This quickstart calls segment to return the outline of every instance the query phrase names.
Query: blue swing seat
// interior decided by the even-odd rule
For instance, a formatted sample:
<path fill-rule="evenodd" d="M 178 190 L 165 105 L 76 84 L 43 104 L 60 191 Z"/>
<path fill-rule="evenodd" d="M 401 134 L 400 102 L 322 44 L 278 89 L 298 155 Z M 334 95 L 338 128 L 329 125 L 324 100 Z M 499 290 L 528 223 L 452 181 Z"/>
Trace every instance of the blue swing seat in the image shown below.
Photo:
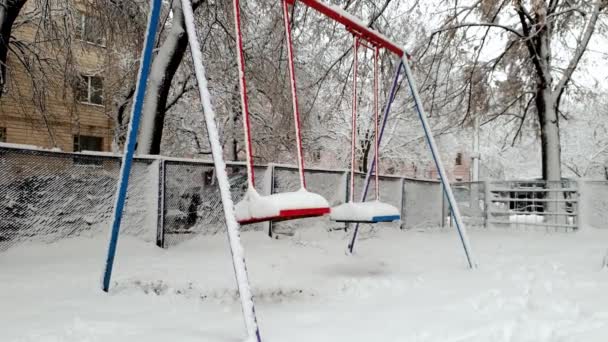
<path fill-rule="evenodd" d="M 361 202 L 357 203 L 353 202 L 348 202 L 332 208 L 330 214 L 330 218 L 332 221 L 349 223 L 373 223 L 392 222 L 400 220 L 400 213 L 397 208 L 389 204 L 378 201 L 371 201 L 369 202 Z"/>

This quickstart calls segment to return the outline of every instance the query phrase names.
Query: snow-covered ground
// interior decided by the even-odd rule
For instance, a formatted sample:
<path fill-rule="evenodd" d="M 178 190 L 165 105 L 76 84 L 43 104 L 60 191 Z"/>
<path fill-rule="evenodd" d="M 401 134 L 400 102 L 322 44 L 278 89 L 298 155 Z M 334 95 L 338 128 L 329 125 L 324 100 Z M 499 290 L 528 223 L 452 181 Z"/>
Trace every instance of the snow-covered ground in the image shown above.
<path fill-rule="evenodd" d="M 285 342 L 310 341 L 485 341 L 585 341 L 606 341 L 608 334 L 608 271 L 601 269 L 602 258 L 608 246 L 608 231 L 589 230 L 572 233 L 470 231 L 471 242 L 479 264 L 478 270 L 468 270 L 457 236 L 453 231 L 412 231 L 382 230 L 374 235 L 364 234 L 353 257 L 345 254 L 348 235 L 312 228 L 285 239 L 270 240 L 261 232 L 244 232 L 243 238 L 263 341 Z M 105 237 L 64 240 L 48 245 L 37 244 L 23 245 L 0 254 L 0 341 L 160 341 L 217 341 L 234 342 L 243 340 L 245 333 L 226 236 L 202 236 L 166 251 L 134 238 L 122 237 L 119 245 L 113 287 L 109 295 L 99 290 L 99 281 L 106 244 Z"/>

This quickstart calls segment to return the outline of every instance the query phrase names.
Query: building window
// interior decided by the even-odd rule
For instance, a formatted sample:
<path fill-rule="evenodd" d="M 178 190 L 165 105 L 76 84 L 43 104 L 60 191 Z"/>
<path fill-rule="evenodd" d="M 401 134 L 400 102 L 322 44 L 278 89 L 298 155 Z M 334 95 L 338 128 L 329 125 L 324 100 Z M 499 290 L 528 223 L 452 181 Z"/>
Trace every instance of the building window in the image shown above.
<path fill-rule="evenodd" d="M 76 38 L 89 43 L 101 46 L 105 46 L 105 35 L 99 18 L 97 17 L 91 16 L 81 12 L 78 17 L 78 21 L 76 25 Z"/>
<path fill-rule="evenodd" d="M 7 94 L 9 91 L 9 72 L 8 68 L 5 68 L 5 72 L 3 75 L 0 71 L 0 83 L 2 86 L 2 90 L 1 88 L 0 93 L 5 94 Z"/>
<path fill-rule="evenodd" d="M 7 142 L 7 132 L 6 128 L 2 127 L 0 127 L 0 142 Z"/>
<path fill-rule="evenodd" d="M 73 148 L 74 152 L 89 151 L 103 151 L 103 138 L 99 137 L 79 135 L 74 135 L 73 140 Z M 75 165 L 85 166 L 90 167 L 101 167 L 103 164 L 103 160 L 100 158 L 95 156 L 79 155 L 73 155 L 73 161 Z"/>
<path fill-rule="evenodd" d="M 457 155 L 455 161 L 455 165 L 458 166 L 462 165 L 462 153 L 457 153 Z"/>
<path fill-rule="evenodd" d="M 73 148 L 74 152 L 89 151 L 103 151 L 103 138 L 99 137 L 79 135 L 75 135 L 73 141 Z"/>
<path fill-rule="evenodd" d="M 77 89 L 77 97 L 78 101 L 84 103 L 88 104 L 103 105 L 104 96 L 103 91 L 103 78 L 98 76 L 82 75 L 78 84 Z"/>

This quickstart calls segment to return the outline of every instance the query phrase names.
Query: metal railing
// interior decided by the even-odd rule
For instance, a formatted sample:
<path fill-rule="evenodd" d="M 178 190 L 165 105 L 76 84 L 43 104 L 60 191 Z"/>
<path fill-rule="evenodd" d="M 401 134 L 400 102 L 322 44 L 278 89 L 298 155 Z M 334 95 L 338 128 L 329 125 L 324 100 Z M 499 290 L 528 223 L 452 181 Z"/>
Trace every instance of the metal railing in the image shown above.
<path fill-rule="evenodd" d="M 547 230 L 575 230 L 579 228 L 579 191 L 577 181 L 569 180 L 550 182 L 539 180 L 515 180 L 511 181 L 493 181 L 462 183 L 455 184 L 454 188 L 458 202 L 465 217 L 470 225 L 517 228 L 543 228 Z"/>

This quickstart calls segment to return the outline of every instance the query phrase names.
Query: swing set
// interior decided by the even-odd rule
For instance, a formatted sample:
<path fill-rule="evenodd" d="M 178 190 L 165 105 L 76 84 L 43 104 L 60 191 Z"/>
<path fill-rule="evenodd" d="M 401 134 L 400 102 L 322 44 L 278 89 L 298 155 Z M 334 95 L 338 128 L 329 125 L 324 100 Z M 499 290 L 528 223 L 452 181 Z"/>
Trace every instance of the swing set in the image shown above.
<path fill-rule="evenodd" d="M 339 7 L 327 5 L 319 0 L 276 0 L 282 2 L 285 30 L 288 43 L 288 53 L 294 122 L 297 146 L 300 187 L 298 191 L 262 196 L 255 191 L 250 122 L 247 95 L 239 0 L 233 0 L 237 38 L 237 57 L 247 157 L 248 188 L 244 199 L 235 206 L 232 202 L 227 174 L 204 67 L 201 49 L 194 23 L 191 0 L 181 0 L 196 77 L 220 192 L 236 280 L 249 340 L 262 341 L 260 335 L 239 232 L 239 225 L 267 221 L 277 221 L 329 215 L 332 220 L 357 223 L 349 248 L 352 253 L 360 223 L 390 222 L 400 219 L 399 211 L 390 205 L 381 202 L 378 177 L 379 149 L 392 103 L 403 71 L 440 177 L 444 194 L 449 202 L 452 216 L 470 268 L 475 267 L 464 225 L 444 168 L 407 60 L 408 56 L 403 49 L 378 32 L 366 26 Z M 328 18 L 345 26 L 354 35 L 354 47 L 353 104 L 352 119 L 350 200 L 332 209 L 322 196 L 306 190 L 300 122 L 288 5 L 296 6 L 296 2 L 315 10 Z M 113 211 L 109 242 L 102 280 L 102 288 L 105 292 L 109 290 L 129 178 L 152 58 L 157 29 L 159 25 L 162 0 L 151 0 L 150 12 L 137 81 L 136 94 L 134 99 Z M 357 108 L 357 78 L 358 50 L 361 45 L 374 50 L 374 90 L 373 99 L 375 130 L 374 155 L 367 173 L 359 202 L 354 202 L 355 151 Z M 380 127 L 378 108 L 378 58 L 381 48 L 399 57 L 399 64 L 395 74 Z M 373 173 L 375 177 L 375 201 L 365 202 Z"/>
<path fill-rule="evenodd" d="M 287 47 L 294 124 L 300 186 L 300 190 L 262 196 L 255 190 L 251 130 L 242 35 L 240 5 L 239 0 L 234 0 L 237 59 L 242 110 L 247 162 L 247 190 L 244 197 L 236 206 L 237 221 L 242 225 L 267 221 L 281 221 L 311 217 L 316 217 L 330 214 L 330 219 L 337 222 L 362 223 L 392 222 L 400 219 L 400 211 L 390 204 L 380 202 L 380 195 L 378 171 L 379 141 L 378 101 L 379 81 L 378 62 L 383 40 L 373 39 L 364 26 L 359 27 L 354 23 L 347 26 L 354 36 L 353 83 L 352 106 L 351 149 L 350 200 L 346 203 L 330 209 L 328 202 L 321 196 L 306 190 L 300 112 L 299 112 L 293 47 L 288 4 L 294 5 L 294 1 L 282 1 L 283 17 Z M 354 194 L 355 186 L 357 111 L 358 53 L 360 45 L 374 50 L 374 77 L 373 102 L 375 127 L 374 164 L 376 201 L 355 203 Z M 314 5 L 321 10 L 327 9 L 319 2 L 313 1 L 309 3 L 302 1 L 307 5 Z M 386 39 L 385 45 L 396 51 L 401 51 Z M 342 18 L 349 18 L 344 13 Z"/>
<path fill-rule="evenodd" d="M 235 25 L 237 37 L 237 63 L 239 67 L 239 78 L 247 160 L 248 189 L 242 201 L 235 206 L 237 221 L 241 224 L 269 221 L 280 221 L 321 216 L 330 214 L 330 220 L 356 224 L 351 242 L 348 247 L 352 254 L 358 233 L 360 223 L 369 223 L 392 222 L 400 219 L 400 211 L 392 205 L 380 201 L 379 177 L 378 172 L 380 143 L 384 132 L 391 106 L 394 100 L 402 70 L 404 71 L 424 132 L 439 174 L 444 193 L 450 204 L 452 215 L 470 267 L 474 267 L 464 225 L 444 168 L 407 60 L 408 56 L 403 49 L 386 37 L 361 23 L 358 19 L 336 6 L 328 5 L 318 0 L 281 0 L 287 45 L 293 112 L 298 158 L 298 167 L 301 187 L 299 191 L 262 196 L 255 190 L 250 118 L 248 106 L 242 33 L 241 26 L 240 0 L 233 0 Z M 350 197 L 347 203 L 330 208 L 328 202 L 321 196 L 306 190 L 302 142 L 292 39 L 288 5 L 294 6 L 298 2 L 345 26 L 354 38 L 352 122 L 351 120 L 351 154 Z M 356 203 L 354 198 L 355 182 L 355 170 L 357 106 L 358 53 L 360 45 L 374 50 L 374 89 L 373 99 L 375 130 L 374 157 L 367 173 L 360 200 Z M 379 126 L 378 105 L 378 61 L 381 48 L 399 57 L 398 66 L 385 110 L 381 130 Z M 365 202 L 373 173 L 375 177 L 375 201 Z"/>

